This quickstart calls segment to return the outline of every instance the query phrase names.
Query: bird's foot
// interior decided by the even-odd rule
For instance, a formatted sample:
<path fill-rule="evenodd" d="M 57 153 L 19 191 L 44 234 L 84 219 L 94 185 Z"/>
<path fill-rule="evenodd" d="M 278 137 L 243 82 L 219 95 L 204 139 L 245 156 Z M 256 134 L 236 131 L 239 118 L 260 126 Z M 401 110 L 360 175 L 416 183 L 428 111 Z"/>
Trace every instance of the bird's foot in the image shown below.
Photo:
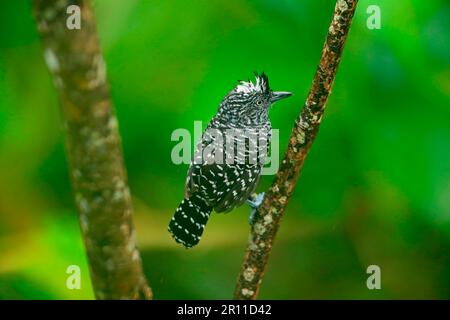
<path fill-rule="evenodd" d="M 247 203 L 248 203 L 251 209 L 250 215 L 249 218 L 249 224 L 252 226 L 256 218 L 257 210 L 261 205 L 263 201 L 265 194 L 266 193 L 262 192 L 258 194 L 254 193 L 247 199 Z"/>

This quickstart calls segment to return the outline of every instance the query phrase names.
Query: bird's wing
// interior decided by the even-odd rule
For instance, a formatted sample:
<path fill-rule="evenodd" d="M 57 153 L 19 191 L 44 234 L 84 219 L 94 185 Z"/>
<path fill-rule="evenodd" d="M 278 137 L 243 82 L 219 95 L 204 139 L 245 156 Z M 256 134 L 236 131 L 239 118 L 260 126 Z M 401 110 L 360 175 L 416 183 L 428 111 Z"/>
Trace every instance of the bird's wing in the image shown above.
<path fill-rule="evenodd" d="M 230 170 L 226 173 L 232 176 L 231 178 L 234 182 L 230 189 L 228 189 L 225 193 L 215 205 L 214 208 L 216 212 L 228 212 L 235 208 L 243 204 L 254 191 L 256 188 L 260 178 L 261 166 L 257 165 L 252 165 L 245 164 L 241 165 L 237 165 L 240 167 L 234 170 Z M 237 171 L 240 174 L 236 174 Z"/>
<path fill-rule="evenodd" d="M 258 182 L 262 167 L 261 163 L 240 163 L 236 154 L 229 155 L 234 158 L 234 163 L 227 163 L 219 164 L 212 160 L 209 164 L 207 160 L 202 158 L 212 154 L 207 152 L 203 153 L 204 149 L 211 146 L 211 138 L 206 131 L 201 141 L 197 146 L 193 161 L 189 168 L 185 186 L 185 197 L 188 198 L 196 192 L 200 192 L 207 201 L 210 206 L 214 207 L 216 212 L 227 212 L 242 204 L 256 188 Z M 214 141 L 215 145 L 212 150 L 220 149 L 224 150 L 223 139 Z M 248 150 L 244 150 L 245 158 L 249 159 L 250 155 Z M 211 156 L 215 157 L 215 150 Z M 223 157 L 223 154 L 219 156 Z"/>
<path fill-rule="evenodd" d="M 202 136 L 201 140 L 196 146 L 193 159 L 188 170 L 187 176 L 185 184 L 185 198 L 189 198 L 192 194 L 198 190 L 200 186 L 204 184 L 203 178 L 211 179 L 213 182 L 216 178 L 214 174 L 220 168 L 213 168 L 216 164 L 207 164 L 205 159 L 203 159 L 203 154 L 205 149 L 210 145 L 215 143 L 210 131 L 212 124 L 210 123 L 205 131 Z M 213 189 L 206 193 L 212 193 Z M 212 174 L 207 174 L 212 170 Z M 208 176 L 203 177 L 206 173 Z M 203 186 L 204 189 L 206 186 Z"/>
<path fill-rule="evenodd" d="M 192 164 L 189 169 L 185 187 L 186 199 L 196 192 L 200 192 L 207 201 L 210 206 L 214 207 L 216 212 L 227 212 L 240 205 L 246 200 L 256 187 L 260 176 L 261 167 L 254 165 L 224 165 L 214 164 L 208 165 L 196 164 Z"/>
<path fill-rule="evenodd" d="M 208 144 L 205 139 L 203 135 L 201 140 L 197 145 L 195 149 L 193 161 L 192 159 L 187 175 L 185 185 L 185 198 L 189 198 L 191 195 L 197 191 L 201 183 L 200 179 L 202 174 L 202 166 L 206 166 L 203 161 L 203 150 Z"/>
<path fill-rule="evenodd" d="M 205 198 L 211 206 L 214 206 L 220 198 L 222 196 L 227 192 L 227 182 L 224 170 L 228 170 L 227 166 L 215 164 L 200 164 L 192 163 L 188 172 L 188 176 L 186 180 L 185 197 L 189 198 L 193 193 L 200 192 Z"/>

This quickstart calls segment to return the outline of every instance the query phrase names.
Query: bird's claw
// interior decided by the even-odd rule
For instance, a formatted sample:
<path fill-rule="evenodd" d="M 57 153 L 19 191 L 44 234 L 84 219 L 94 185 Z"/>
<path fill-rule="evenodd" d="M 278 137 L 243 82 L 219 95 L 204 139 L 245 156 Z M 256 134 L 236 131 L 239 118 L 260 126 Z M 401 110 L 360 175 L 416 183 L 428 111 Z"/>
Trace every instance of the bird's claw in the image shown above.
<path fill-rule="evenodd" d="M 251 210 L 249 218 L 249 224 L 252 225 L 253 225 L 254 222 L 256 217 L 257 210 L 261 205 L 263 201 L 265 194 L 266 193 L 262 192 L 258 194 L 255 193 L 250 196 L 247 200 L 247 202 L 251 208 Z"/>

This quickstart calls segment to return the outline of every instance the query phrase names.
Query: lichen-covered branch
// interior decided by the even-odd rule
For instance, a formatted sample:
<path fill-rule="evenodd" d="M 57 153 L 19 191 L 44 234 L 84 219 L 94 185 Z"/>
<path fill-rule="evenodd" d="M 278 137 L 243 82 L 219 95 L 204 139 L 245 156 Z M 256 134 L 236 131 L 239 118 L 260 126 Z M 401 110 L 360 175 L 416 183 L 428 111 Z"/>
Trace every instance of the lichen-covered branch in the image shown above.
<path fill-rule="evenodd" d="M 358 1 L 354 0 L 337 0 L 333 16 L 322 52 L 322 56 L 309 93 L 301 113 L 296 120 L 290 138 L 287 151 L 281 164 L 271 188 L 267 191 L 263 203 L 259 209 L 252 227 L 244 259 L 238 279 L 234 299 L 256 299 L 257 297 L 266 266 L 280 222 L 293 191 L 307 155 L 319 129 L 327 100 L 330 94 L 355 9 Z"/>
<path fill-rule="evenodd" d="M 88 257 L 92 281 L 96 299 L 151 299 L 152 293 L 143 274 L 140 255 L 136 246 L 135 233 L 132 218 L 133 210 L 122 153 L 117 121 L 111 101 L 106 77 L 105 64 L 100 48 L 92 9 L 88 0 L 62 0 L 56 1 L 34 0 L 34 11 L 47 65 L 51 73 L 59 96 L 72 184 L 82 232 Z M 68 17 L 67 8 L 71 5 L 77 5 L 81 10 L 81 28 L 69 30 L 66 23 Z"/>

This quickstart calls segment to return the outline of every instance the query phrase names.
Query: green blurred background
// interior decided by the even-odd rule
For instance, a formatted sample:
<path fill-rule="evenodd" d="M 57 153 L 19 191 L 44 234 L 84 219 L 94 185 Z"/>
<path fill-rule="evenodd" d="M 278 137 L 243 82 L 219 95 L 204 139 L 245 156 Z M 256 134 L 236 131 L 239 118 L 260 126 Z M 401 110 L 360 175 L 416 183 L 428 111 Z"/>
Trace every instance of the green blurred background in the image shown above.
<path fill-rule="evenodd" d="M 354 21 L 320 132 L 307 160 L 277 237 L 260 294 L 261 298 L 289 299 L 348 298 L 374 299 L 385 298 L 450 298 L 450 2 L 443 0 L 361 1 Z M 135 210 L 135 219 L 145 271 L 157 299 L 231 298 L 248 236 L 248 207 L 243 207 L 227 215 L 213 215 L 200 245 L 192 250 L 186 250 L 175 244 L 166 230 L 167 223 L 182 197 L 187 165 L 174 165 L 171 161 L 171 132 L 177 128 L 193 129 L 193 120 L 201 120 L 205 125 L 214 114 L 221 99 L 239 80 L 251 77 L 254 70 L 267 72 L 273 89 L 293 91 L 295 96 L 271 109 L 272 126 L 280 129 L 280 158 L 284 151 L 293 122 L 303 104 L 315 71 L 334 6 L 333 0 L 183 1 L 97 0 L 95 4 L 98 27 L 118 116 Z M 71 193 L 56 94 L 44 62 L 31 10 L 31 1 L 3 1 L 0 7 L 0 299 L 93 299 L 85 256 Z M 78 264 L 82 272 L 82 290 L 68 290 L 65 285 L 67 265 Z M 382 30 L 368 30 L 366 8 L 372 4 L 380 5 L 382 12 Z M 366 268 L 372 264 L 380 265 L 382 274 L 382 290 L 368 290 Z M 258 189 L 263 190 L 271 183 L 272 177 L 266 175 Z"/>

